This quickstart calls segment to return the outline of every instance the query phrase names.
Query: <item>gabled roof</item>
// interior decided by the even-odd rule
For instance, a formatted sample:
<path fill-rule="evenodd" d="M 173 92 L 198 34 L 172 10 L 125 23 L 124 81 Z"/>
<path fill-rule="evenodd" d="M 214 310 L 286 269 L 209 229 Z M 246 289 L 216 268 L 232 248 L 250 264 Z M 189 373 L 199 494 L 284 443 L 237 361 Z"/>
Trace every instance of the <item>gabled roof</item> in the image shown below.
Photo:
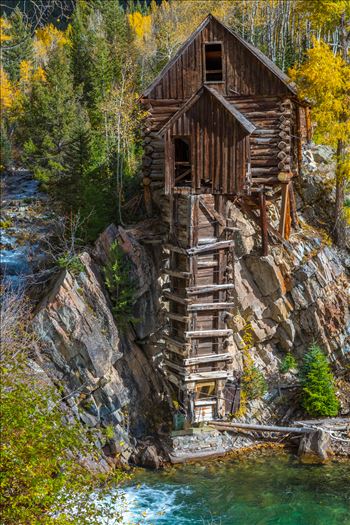
<path fill-rule="evenodd" d="M 251 134 L 256 128 L 233 104 L 228 102 L 218 91 L 211 87 L 204 85 L 193 95 L 188 99 L 178 111 L 174 114 L 158 132 L 159 135 L 163 135 L 173 124 L 175 122 L 195 104 L 205 92 L 210 93 L 224 108 L 230 115 L 234 117 L 248 134 Z"/>
<path fill-rule="evenodd" d="M 148 96 L 164 75 L 176 62 L 177 60 L 193 41 L 196 37 L 208 24 L 212 20 L 219 24 L 232 35 L 272 72 L 293 94 L 297 94 L 296 86 L 291 81 L 289 77 L 272 61 L 257 48 L 245 40 L 237 33 L 225 25 L 211 14 L 209 14 L 198 27 L 183 44 L 175 55 L 165 66 L 148 88 L 144 91 L 143 96 Z"/>

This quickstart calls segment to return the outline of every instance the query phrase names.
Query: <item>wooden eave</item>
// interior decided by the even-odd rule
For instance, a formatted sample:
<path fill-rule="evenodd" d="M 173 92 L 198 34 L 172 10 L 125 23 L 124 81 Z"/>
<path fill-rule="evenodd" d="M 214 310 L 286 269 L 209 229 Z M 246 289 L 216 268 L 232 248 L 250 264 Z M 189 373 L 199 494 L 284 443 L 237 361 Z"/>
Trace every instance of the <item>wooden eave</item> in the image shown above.
<path fill-rule="evenodd" d="M 297 95 L 297 90 L 295 85 L 291 80 L 280 68 L 255 46 L 249 43 L 237 33 L 228 27 L 222 22 L 216 18 L 210 13 L 190 36 L 179 49 L 172 59 L 169 61 L 151 84 L 143 93 L 140 98 L 147 98 L 150 93 L 156 86 L 161 79 L 171 68 L 182 54 L 189 46 L 200 32 L 206 27 L 208 23 L 212 20 L 219 24 L 226 30 L 244 46 L 278 78 L 289 90 L 293 95 Z"/>
<path fill-rule="evenodd" d="M 214 97 L 217 102 L 238 122 L 246 133 L 247 134 L 251 134 L 256 128 L 234 105 L 233 103 L 229 103 L 218 91 L 213 88 L 203 84 L 195 94 L 186 101 L 183 105 L 164 125 L 159 131 L 158 135 L 162 136 L 169 128 L 201 98 L 205 92 L 207 92 Z"/>

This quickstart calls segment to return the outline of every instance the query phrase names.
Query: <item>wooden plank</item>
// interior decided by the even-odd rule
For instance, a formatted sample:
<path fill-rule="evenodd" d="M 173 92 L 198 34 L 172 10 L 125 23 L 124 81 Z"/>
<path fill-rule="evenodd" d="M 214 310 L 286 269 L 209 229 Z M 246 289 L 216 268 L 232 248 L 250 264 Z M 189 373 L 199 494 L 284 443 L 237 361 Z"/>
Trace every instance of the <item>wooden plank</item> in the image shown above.
<path fill-rule="evenodd" d="M 187 331 L 185 333 L 185 338 L 197 338 L 216 337 L 228 337 L 233 334 L 233 330 L 229 329 L 219 330 L 212 329 L 214 330 Z"/>
<path fill-rule="evenodd" d="M 192 287 L 187 288 L 187 293 L 190 295 L 194 295 L 206 293 L 216 292 L 222 290 L 231 289 L 235 287 L 235 285 L 231 283 L 226 283 L 228 284 L 221 284 L 207 285 Z"/>
<path fill-rule="evenodd" d="M 198 269 L 205 268 L 212 268 L 218 266 L 218 261 L 201 261 L 199 260 L 197 264 Z"/>
<path fill-rule="evenodd" d="M 179 303 L 183 305 L 186 305 L 190 303 L 191 301 L 192 300 L 179 296 L 178 295 L 168 291 L 163 291 L 163 298 L 169 301 L 173 301 Z"/>
<path fill-rule="evenodd" d="M 309 433 L 314 431 L 314 428 L 296 427 L 287 427 L 272 425 L 266 425 L 252 424 L 236 422 L 227 422 L 213 421 L 211 424 L 219 430 L 225 431 L 230 430 L 234 431 L 236 429 L 244 429 L 251 430 L 272 432 L 293 433 Z"/>
<path fill-rule="evenodd" d="M 186 251 L 189 255 L 193 254 L 204 253 L 210 251 L 214 251 L 229 248 L 235 245 L 233 240 L 227 240 L 225 241 L 220 241 L 210 244 L 207 245 L 190 248 Z"/>
<path fill-rule="evenodd" d="M 195 303 L 187 306 L 189 312 L 196 311 L 202 311 L 213 310 L 215 310 L 213 311 L 230 309 L 235 307 L 235 303 L 225 302 L 219 302 L 215 303 Z"/>
<path fill-rule="evenodd" d="M 167 315 L 168 318 L 180 322 L 185 323 L 189 321 L 191 317 L 183 315 L 171 312 L 168 312 Z"/>
<path fill-rule="evenodd" d="M 167 343 L 174 346 L 174 347 L 185 350 L 190 347 L 188 342 L 182 342 L 177 340 L 170 336 L 164 333 L 163 338 L 166 342 Z"/>
<path fill-rule="evenodd" d="M 202 363 L 207 363 L 223 361 L 230 361 L 233 359 L 231 354 L 229 353 L 225 353 L 221 354 L 212 354 L 201 356 L 188 358 L 183 360 L 185 366 L 187 366 Z"/>
<path fill-rule="evenodd" d="M 186 382 L 196 381 L 200 381 L 218 379 L 226 379 L 230 376 L 230 372 L 226 370 L 218 370 L 216 371 L 211 371 L 198 373 L 194 373 L 187 375 L 185 375 L 184 380 Z"/>

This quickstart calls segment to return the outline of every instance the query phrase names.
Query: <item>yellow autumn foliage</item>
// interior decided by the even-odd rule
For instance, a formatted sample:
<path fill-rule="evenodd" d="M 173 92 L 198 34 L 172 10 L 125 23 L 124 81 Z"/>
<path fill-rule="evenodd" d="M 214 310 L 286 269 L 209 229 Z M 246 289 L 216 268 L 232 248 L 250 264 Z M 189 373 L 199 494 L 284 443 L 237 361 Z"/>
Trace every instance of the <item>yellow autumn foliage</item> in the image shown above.
<path fill-rule="evenodd" d="M 17 95 L 17 91 L 14 85 L 10 81 L 6 72 L 1 65 L 0 67 L 0 83 L 1 87 L 0 94 L 0 99 L 1 113 L 11 108 L 15 101 Z"/>
<path fill-rule="evenodd" d="M 142 39 L 146 38 L 149 34 L 151 30 L 151 26 L 152 20 L 150 15 L 144 15 L 137 11 L 129 14 L 128 18 L 130 26 L 136 34 L 137 38 Z"/>
<path fill-rule="evenodd" d="M 7 33 L 10 28 L 11 28 L 11 24 L 5 18 L 1 17 L 0 20 L 0 42 L 2 43 L 10 40 L 13 38 L 8 34 Z"/>
<path fill-rule="evenodd" d="M 314 140 L 336 147 L 339 140 L 349 143 L 350 137 L 350 65 L 345 62 L 340 55 L 334 55 L 329 45 L 322 41 L 314 39 L 312 48 L 308 50 L 306 60 L 301 66 L 291 69 L 289 73 L 292 79 L 297 83 L 300 96 L 308 99 L 312 104 L 312 116 L 316 125 Z"/>
<path fill-rule="evenodd" d="M 34 47 L 35 54 L 38 59 L 44 62 L 50 51 L 57 47 L 61 47 L 66 45 L 70 45 L 71 42 L 66 32 L 61 31 L 52 24 L 48 24 L 48 25 L 36 30 L 35 34 Z"/>
<path fill-rule="evenodd" d="M 31 61 L 23 60 L 20 64 L 20 84 L 22 88 L 29 85 L 33 81 L 46 81 L 46 75 L 44 69 L 39 65 L 36 69 Z"/>

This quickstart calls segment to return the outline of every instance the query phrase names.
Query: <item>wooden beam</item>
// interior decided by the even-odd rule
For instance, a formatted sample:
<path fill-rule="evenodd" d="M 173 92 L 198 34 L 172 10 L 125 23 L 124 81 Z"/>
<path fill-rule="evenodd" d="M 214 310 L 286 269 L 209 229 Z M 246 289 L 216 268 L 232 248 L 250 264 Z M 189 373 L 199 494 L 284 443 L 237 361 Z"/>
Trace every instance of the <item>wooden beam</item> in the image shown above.
<path fill-rule="evenodd" d="M 198 269 L 203 268 L 210 268 L 218 266 L 218 261 L 203 261 L 199 260 L 197 263 L 197 267 Z"/>
<path fill-rule="evenodd" d="M 289 184 L 291 183 L 287 183 L 282 185 L 282 199 L 280 215 L 279 232 L 282 237 L 285 238 L 287 222 L 288 218 L 287 217 L 289 205 Z"/>
<path fill-rule="evenodd" d="M 170 336 L 166 334 L 165 334 L 161 337 L 168 343 L 174 346 L 175 347 L 180 348 L 184 350 L 188 347 L 189 348 L 190 347 L 190 343 L 189 342 L 179 341 Z"/>
<path fill-rule="evenodd" d="M 219 303 L 195 303 L 190 305 L 189 304 L 187 308 L 189 312 L 196 311 L 203 311 L 212 310 L 216 311 L 219 310 L 224 310 L 235 307 L 235 303 L 217 302 Z"/>
<path fill-rule="evenodd" d="M 187 254 L 191 255 L 213 251 L 232 247 L 234 245 L 234 241 L 232 240 L 227 240 L 225 241 L 220 241 L 212 243 L 207 245 L 195 247 L 187 249 Z"/>
<path fill-rule="evenodd" d="M 184 334 L 185 338 L 199 338 L 218 337 L 227 337 L 233 334 L 233 330 L 231 329 L 227 329 L 217 330 L 213 329 L 211 330 L 190 331 L 186 331 Z"/>
<path fill-rule="evenodd" d="M 222 353 L 224 354 L 213 354 L 202 356 L 188 358 L 183 361 L 185 366 L 192 365 L 199 363 L 206 363 L 222 361 L 230 361 L 233 359 L 231 354 L 227 353 Z"/>
<path fill-rule="evenodd" d="M 297 228 L 299 224 L 297 213 L 295 196 L 293 182 L 290 183 L 289 192 L 290 207 L 292 226 L 295 228 Z"/>
<path fill-rule="evenodd" d="M 215 292 L 217 291 L 229 289 L 234 289 L 235 285 L 231 283 L 230 283 L 225 284 L 205 285 L 200 286 L 192 287 L 187 288 L 187 293 L 190 295 L 195 295 L 199 294 Z"/>
<path fill-rule="evenodd" d="M 192 300 L 179 296 L 178 295 L 168 291 L 164 291 L 163 293 L 163 297 L 165 300 L 172 301 L 185 305 L 189 304 L 191 301 Z"/>
<path fill-rule="evenodd" d="M 271 425 L 267 425 L 251 424 L 235 422 L 224 422 L 214 421 L 210 424 L 214 426 L 219 430 L 226 431 L 233 431 L 236 429 L 242 429 L 262 431 L 272 432 L 293 433 L 309 433 L 315 430 L 311 428 L 308 429 L 304 427 L 286 427 Z"/>
<path fill-rule="evenodd" d="M 186 382 L 197 381 L 201 381 L 217 379 L 225 379 L 229 377 L 231 375 L 229 371 L 225 370 L 219 370 L 215 371 L 211 371 L 198 373 L 193 373 L 188 375 L 184 377 L 184 381 Z"/>
<path fill-rule="evenodd" d="M 168 318 L 179 322 L 185 323 L 189 321 L 191 317 L 183 315 L 175 313 L 169 312 L 167 314 Z"/>
<path fill-rule="evenodd" d="M 260 220 L 261 224 L 262 246 L 262 255 L 267 257 L 268 253 L 268 224 L 266 206 L 266 201 L 264 189 L 263 188 L 259 195 L 260 201 Z"/>

